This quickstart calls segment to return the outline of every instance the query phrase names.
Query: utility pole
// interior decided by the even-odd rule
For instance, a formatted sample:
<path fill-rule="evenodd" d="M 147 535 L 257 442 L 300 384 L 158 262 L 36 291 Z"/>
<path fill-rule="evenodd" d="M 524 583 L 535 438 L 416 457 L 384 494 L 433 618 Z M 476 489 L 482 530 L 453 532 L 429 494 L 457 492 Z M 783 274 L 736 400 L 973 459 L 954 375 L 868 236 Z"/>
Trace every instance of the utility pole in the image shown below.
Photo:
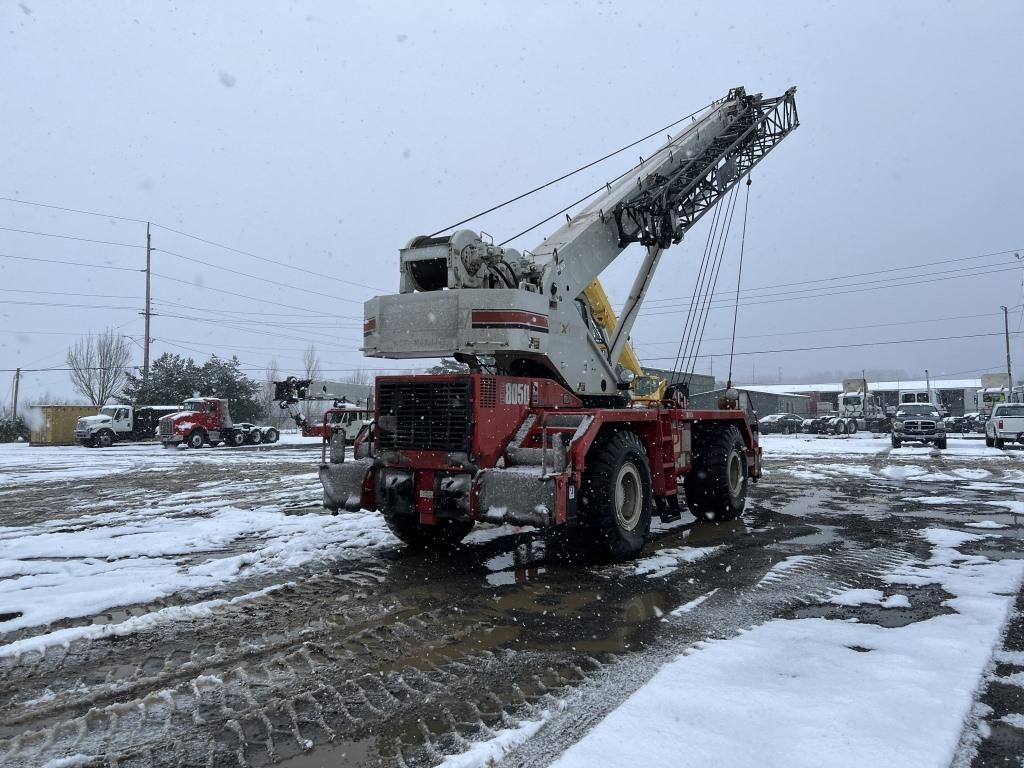
<path fill-rule="evenodd" d="M 1009 390 L 1009 394 L 1008 401 L 1014 402 L 1014 389 L 1012 377 L 1012 372 L 1010 346 L 1010 339 L 1008 327 L 1008 306 L 1001 307 L 1004 313 L 1004 329 L 1006 352 L 1006 366 Z"/>
<path fill-rule="evenodd" d="M 143 367 L 143 379 L 144 385 L 148 380 L 150 357 L 150 327 L 151 305 L 151 255 L 152 251 L 151 242 L 150 223 L 147 221 L 146 239 L 147 237 L 146 250 L 146 263 L 145 300 L 144 321 L 144 341 L 143 350 L 144 354 Z"/>
<path fill-rule="evenodd" d="M 17 368 L 15 374 L 13 392 L 13 415 L 12 417 L 13 421 L 17 421 L 20 374 L 20 368 Z"/>

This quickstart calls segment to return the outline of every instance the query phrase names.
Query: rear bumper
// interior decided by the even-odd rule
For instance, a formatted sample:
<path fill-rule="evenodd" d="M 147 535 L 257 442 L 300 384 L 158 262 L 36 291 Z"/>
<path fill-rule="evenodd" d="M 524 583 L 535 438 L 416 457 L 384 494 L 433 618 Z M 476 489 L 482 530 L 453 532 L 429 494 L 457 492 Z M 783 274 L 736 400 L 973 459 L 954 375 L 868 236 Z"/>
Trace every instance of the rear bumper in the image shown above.
<path fill-rule="evenodd" d="M 1001 430 L 995 429 L 994 434 L 995 438 L 1007 441 L 1013 441 L 1024 442 L 1024 432 L 1018 432 L 1006 430 Z"/>

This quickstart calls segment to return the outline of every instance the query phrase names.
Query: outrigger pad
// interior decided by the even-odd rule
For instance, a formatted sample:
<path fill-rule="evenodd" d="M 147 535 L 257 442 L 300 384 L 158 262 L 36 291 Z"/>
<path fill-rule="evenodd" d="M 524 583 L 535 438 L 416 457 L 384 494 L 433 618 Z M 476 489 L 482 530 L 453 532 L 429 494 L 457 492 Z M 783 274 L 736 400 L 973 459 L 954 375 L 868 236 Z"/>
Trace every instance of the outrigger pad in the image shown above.
<path fill-rule="evenodd" d="M 319 472 L 324 491 L 324 507 L 334 513 L 340 510 L 357 511 L 362 508 L 361 498 L 363 480 L 373 464 L 373 459 L 368 458 L 341 463 L 329 463 L 321 464 Z"/>

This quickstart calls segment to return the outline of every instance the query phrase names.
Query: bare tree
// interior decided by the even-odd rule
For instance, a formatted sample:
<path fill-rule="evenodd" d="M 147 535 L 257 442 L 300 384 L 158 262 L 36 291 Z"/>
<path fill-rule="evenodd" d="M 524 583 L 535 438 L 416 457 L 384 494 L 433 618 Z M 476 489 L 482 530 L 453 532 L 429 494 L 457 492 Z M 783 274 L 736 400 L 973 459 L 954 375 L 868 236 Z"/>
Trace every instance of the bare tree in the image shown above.
<path fill-rule="evenodd" d="M 303 358 L 306 379 L 314 380 L 321 378 L 321 364 L 314 345 L 310 343 L 304 351 Z M 315 402 L 307 401 L 303 405 L 303 414 L 308 421 L 314 420 L 314 416 L 319 417 L 324 409 Z"/>
<path fill-rule="evenodd" d="M 267 422 L 280 429 L 285 422 L 285 412 L 279 408 L 277 402 L 274 398 L 274 382 L 279 379 L 279 369 L 276 357 L 272 357 L 266 366 L 265 373 L 263 404 Z"/>
<path fill-rule="evenodd" d="M 347 383 L 358 385 L 368 385 L 370 382 L 369 372 L 362 368 L 356 368 L 346 379 Z"/>
<path fill-rule="evenodd" d="M 111 398 L 120 393 L 125 383 L 128 364 L 131 356 L 131 348 L 124 336 L 115 333 L 111 328 L 97 335 L 90 334 L 81 338 L 67 351 L 66 360 L 74 388 L 94 406 L 102 406 Z"/>

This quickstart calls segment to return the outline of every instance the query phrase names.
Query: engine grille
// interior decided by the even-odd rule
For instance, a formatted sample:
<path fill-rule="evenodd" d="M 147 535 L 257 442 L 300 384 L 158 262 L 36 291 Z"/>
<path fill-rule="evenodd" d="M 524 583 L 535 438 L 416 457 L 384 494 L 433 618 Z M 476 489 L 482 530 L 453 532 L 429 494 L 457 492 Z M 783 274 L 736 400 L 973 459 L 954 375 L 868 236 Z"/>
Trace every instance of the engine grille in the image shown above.
<path fill-rule="evenodd" d="M 159 424 L 159 434 L 162 436 L 171 436 L 173 427 L 170 419 L 165 420 L 161 420 Z"/>
<path fill-rule="evenodd" d="M 933 420 L 908 420 L 904 422 L 904 429 L 906 433 L 921 434 L 931 434 L 936 432 L 936 422 Z"/>
<path fill-rule="evenodd" d="M 411 450 L 469 451 L 472 419 L 471 379 L 450 381 L 378 381 L 378 429 L 380 446 L 387 449 Z"/>

